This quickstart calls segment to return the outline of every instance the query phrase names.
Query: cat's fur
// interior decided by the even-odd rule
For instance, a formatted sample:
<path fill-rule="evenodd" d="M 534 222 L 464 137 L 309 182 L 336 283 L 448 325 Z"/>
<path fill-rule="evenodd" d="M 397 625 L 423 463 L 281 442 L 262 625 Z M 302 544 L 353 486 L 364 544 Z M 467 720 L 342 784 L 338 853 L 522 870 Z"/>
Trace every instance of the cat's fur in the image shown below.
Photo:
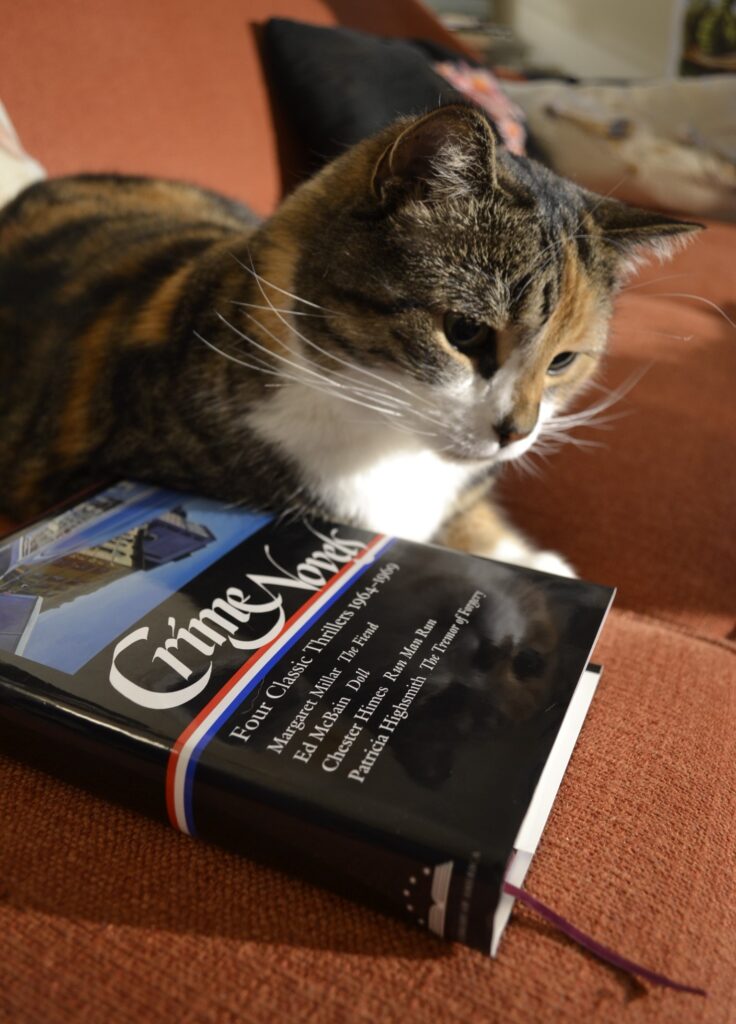
<path fill-rule="evenodd" d="M 604 349 L 612 298 L 625 267 L 646 247 L 664 243 L 695 227 L 589 194 L 530 161 L 497 150 L 485 117 L 467 106 L 452 106 L 394 125 L 344 154 L 289 197 L 273 217 L 258 227 L 242 206 L 190 185 L 143 179 L 88 175 L 32 185 L 0 214 L 0 445 L 1 511 L 17 517 L 36 513 L 75 489 L 108 477 L 133 477 L 285 512 L 309 511 L 422 541 L 434 537 L 459 548 L 563 572 L 562 559 L 535 551 L 500 519 L 486 493 L 497 465 L 526 451 L 551 419 L 593 374 Z M 443 325 L 450 310 L 496 331 L 484 347 L 467 355 L 449 343 Z M 553 377 L 546 371 L 559 352 L 581 352 L 568 369 Z"/>

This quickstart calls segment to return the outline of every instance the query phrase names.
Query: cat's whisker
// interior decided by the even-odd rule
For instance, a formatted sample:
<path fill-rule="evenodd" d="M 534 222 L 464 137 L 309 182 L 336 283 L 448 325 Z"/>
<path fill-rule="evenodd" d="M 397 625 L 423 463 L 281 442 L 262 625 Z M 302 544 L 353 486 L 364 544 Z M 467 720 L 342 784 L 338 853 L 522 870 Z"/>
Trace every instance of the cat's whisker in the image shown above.
<path fill-rule="evenodd" d="M 240 330 L 218 312 L 217 317 L 239 337 L 267 355 L 295 369 L 304 382 L 304 375 L 308 374 L 316 378 L 323 385 L 333 389 L 344 389 L 343 385 L 330 379 L 323 373 L 319 372 L 313 368 L 305 366 L 287 358 L 271 350 Z M 389 415 L 398 416 L 402 415 L 400 411 L 392 407 L 383 409 Z M 372 409 L 378 407 L 371 404 Z"/>
<path fill-rule="evenodd" d="M 238 300 L 229 300 L 229 304 L 237 306 L 266 311 L 272 311 L 297 316 L 313 317 L 325 319 L 331 314 L 325 313 L 314 313 L 286 308 L 274 307 Z"/>
<path fill-rule="evenodd" d="M 730 318 L 723 308 L 713 301 L 703 296 L 690 293 L 654 293 L 647 293 L 654 297 L 681 298 L 701 302 L 717 312 L 726 322 L 732 328 L 736 331 L 736 322 Z"/>
<path fill-rule="evenodd" d="M 694 340 L 696 336 L 691 334 L 687 335 L 681 335 L 671 332 L 650 328 L 633 328 L 628 326 L 624 329 L 614 330 L 610 331 L 612 336 L 617 336 L 627 335 L 631 333 L 645 333 L 668 338 L 674 340 L 687 342 Z"/>
<path fill-rule="evenodd" d="M 393 431 L 403 434 L 405 436 L 412 436 L 419 435 L 420 437 L 433 438 L 439 436 L 434 432 L 421 430 L 409 424 L 404 423 L 399 419 L 393 419 L 386 422 L 386 430 Z M 346 415 L 341 417 L 341 422 L 345 423 L 361 425 L 369 428 L 375 425 L 373 420 L 365 416 L 354 416 Z M 273 388 L 283 386 L 275 383 L 269 383 L 263 386 Z M 314 386 L 314 390 L 324 393 L 327 393 L 325 389 Z"/>
<path fill-rule="evenodd" d="M 525 283 L 521 291 L 513 296 L 513 301 L 517 303 L 536 278 L 542 274 L 554 259 L 554 254 L 540 267 L 541 260 L 550 251 L 561 247 L 563 242 L 594 237 L 590 232 L 580 232 L 576 229 L 573 234 L 561 236 L 543 249 L 538 254 L 525 275 Z M 661 276 L 652 281 L 646 281 L 619 289 L 617 295 L 621 296 L 628 292 L 664 281 L 689 276 L 685 273 Z M 610 196 L 610 192 L 600 198 L 590 212 L 591 214 L 597 209 L 601 202 Z M 617 240 L 609 235 L 602 235 L 609 243 L 616 245 Z M 578 223 L 577 228 L 582 227 L 582 218 Z M 691 298 L 701 298 L 697 296 L 687 296 Z M 646 293 L 655 295 L 660 293 Z"/>
<path fill-rule="evenodd" d="M 342 400 L 362 407 L 377 413 L 387 416 L 401 418 L 403 414 L 398 411 L 364 401 L 357 397 L 349 394 L 345 394 L 343 390 L 338 390 L 336 385 L 331 384 L 326 377 L 323 383 L 319 384 L 312 380 L 285 375 L 289 379 L 301 384 L 309 387 L 321 393 L 332 397 L 336 397 Z"/>
<path fill-rule="evenodd" d="M 624 287 L 619 290 L 618 295 L 621 296 L 632 291 L 655 285 L 669 280 L 680 279 L 691 275 L 687 273 L 678 273 L 665 275 L 658 277 L 653 280 L 648 280 Z"/>
<path fill-rule="evenodd" d="M 625 172 L 614 184 L 607 192 L 600 195 L 591 209 L 587 212 L 591 215 L 595 213 L 604 201 L 612 197 L 629 176 L 629 172 Z M 582 222 L 582 216 L 579 222 L 579 227 Z"/>
<path fill-rule="evenodd" d="M 402 418 L 400 412 L 369 403 L 335 388 L 327 379 L 321 384 L 307 378 L 300 378 L 294 375 L 284 374 L 284 379 L 303 385 L 329 397 L 335 397 L 341 400 L 386 416 Z"/>
<path fill-rule="evenodd" d="M 274 370 L 261 363 L 253 363 L 222 350 L 197 333 L 197 338 L 219 355 L 241 366 L 277 377 L 277 382 L 267 383 L 266 387 L 283 387 L 285 381 L 291 381 L 311 388 L 319 393 L 332 397 L 336 397 L 388 417 L 402 417 L 400 412 L 360 400 L 354 396 L 344 394 L 339 390 L 334 390 L 337 386 L 327 378 L 317 375 L 320 383 L 305 377 Z M 437 436 L 436 432 L 425 431 L 408 424 L 402 424 L 391 418 L 389 422 L 390 427 L 402 433 L 431 438 Z M 293 364 L 299 369 L 298 364 Z"/>
<path fill-rule="evenodd" d="M 381 406 L 376 406 L 368 402 L 361 401 L 358 397 L 352 397 L 353 403 L 362 406 L 367 409 L 393 417 L 387 421 L 386 428 L 399 432 L 407 436 L 417 436 L 427 438 L 437 437 L 436 432 L 424 430 L 412 424 L 403 422 L 402 414 Z M 350 401 L 350 397 L 341 392 L 333 392 L 329 390 L 329 386 L 320 387 L 311 381 L 307 380 L 300 382 L 326 395 L 330 395 Z M 354 417 L 347 417 L 345 422 L 365 424 L 368 428 L 374 426 L 374 422 L 365 417 L 359 419 Z M 275 387 L 280 385 L 271 384 L 266 386 Z"/>
<path fill-rule="evenodd" d="M 372 388 L 367 385 L 356 385 L 354 381 L 345 374 L 338 371 L 325 371 L 330 373 L 331 378 L 340 378 L 349 382 L 346 386 L 350 389 L 355 391 L 373 395 L 389 404 L 411 408 L 410 404 L 402 399 L 387 394 L 382 389 Z M 263 331 L 287 351 L 291 351 L 282 339 L 264 325 L 251 314 L 245 314 Z"/>
<path fill-rule="evenodd" d="M 448 443 L 440 447 L 435 449 L 435 454 L 443 454 L 444 452 L 452 450 L 454 446 L 452 442 L 448 442 Z"/>
<path fill-rule="evenodd" d="M 537 253 L 534 259 L 528 268 L 529 272 L 533 272 L 540 264 L 546 255 L 554 250 L 558 250 L 562 245 L 565 239 L 565 236 L 561 235 L 556 238 Z"/>
<path fill-rule="evenodd" d="M 387 412 L 391 410 L 393 415 L 402 414 L 394 408 L 394 396 L 386 396 L 370 389 L 352 385 L 341 385 L 335 382 L 330 378 L 317 374 L 326 385 L 343 388 L 353 395 L 364 397 L 371 401 L 384 403 Z M 422 430 L 415 426 L 407 424 L 403 426 L 403 432 L 407 434 L 411 433 L 425 437 L 433 437 L 437 436 L 436 432 Z M 283 346 L 281 341 L 266 328 L 263 329 Z M 399 400 L 400 404 L 411 408 L 408 403 Z M 272 383 L 271 387 L 278 386 Z M 395 421 L 393 425 L 398 426 Z"/>
<path fill-rule="evenodd" d="M 551 441 L 550 450 L 558 450 L 568 443 L 579 449 L 604 448 L 608 446 L 602 442 L 590 439 L 586 439 L 573 436 L 568 431 L 551 429 L 539 435 L 538 441 Z"/>
<path fill-rule="evenodd" d="M 263 363 L 249 361 L 224 350 L 215 345 L 207 339 L 195 332 L 195 336 L 214 352 L 225 359 L 245 368 L 259 373 L 276 377 L 277 381 L 264 383 L 265 388 L 283 388 L 287 382 L 294 382 L 313 389 L 322 393 L 328 393 L 328 389 L 317 385 L 314 381 L 278 370 L 271 369 Z"/>
<path fill-rule="evenodd" d="M 277 519 L 277 524 L 280 526 L 292 524 L 297 521 L 302 513 L 301 508 L 297 505 L 293 505 L 285 508 L 280 514 Z"/>
<path fill-rule="evenodd" d="M 562 422 L 553 421 L 552 426 L 548 425 L 543 429 L 557 429 L 558 425 L 561 429 L 569 429 L 575 427 L 589 427 L 593 429 L 606 430 L 611 430 L 614 423 L 630 415 L 630 410 L 622 410 L 607 416 L 595 415 L 597 416 L 582 415 L 578 417 L 573 414 Z"/>
<path fill-rule="evenodd" d="M 562 434 L 570 430 L 585 429 L 612 431 L 616 422 L 630 415 L 630 411 L 626 410 L 613 415 L 604 417 L 599 414 L 588 414 L 577 417 L 572 417 L 560 422 L 549 423 L 542 429 L 549 435 Z"/>
<path fill-rule="evenodd" d="M 264 384 L 264 388 L 283 388 L 287 382 L 297 383 L 303 386 L 311 388 L 319 393 L 337 397 L 370 408 L 364 403 L 343 395 L 338 392 L 332 391 L 329 387 L 321 386 L 309 379 L 271 369 L 261 363 L 254 363 L 235 355 L 220 348 L 195 331 L 195 336 L 214 352 L 223 358 L 241 367 L 263 374 L 273 376 L 278 379 L 274 382 L 268 382 Z M 382 412 L 385 410 L 377 409 L 375 411 Z"/>
<path fill-rule="evenodd" d="M 280 378 L 282 375 L 277 371 L 269 368 L 263 364 L 252 363 L 239 357 L 233 355 L 218 347 L 203 336 L 198 332 L 194 330 L 194 337 L 195 337 L 214 352 L 226 359 L 244 367 L 255 370 L 262 373 L 272 375 Z"/>
<path fill-rule="evenodd" d="M 238 500 L 232 501 L 222 505 L 222 509 L 226 511 L 231 511 L 250 507 L 249 506 L 249 499 L 240 499 Z"/>
<path fill-rule="evenodd" d="M 428 400 L 418 395 L 410 388 L 391 381 L 378 374 L 371 371 L 350 360 L 340 357 L 319 345 L 311 339 L 290 327 L 293 332 L 305 343 L 319 353 L 356 372 L 364 374 L 388 386 L 394 387 L 411 397 L 412 401 L 410 402 L 393 395 L 389 395 L 381 389 L 375 389 L 396 403 L 411 409 L 414 415 L 437 425 L 442 425 L 440 420 L 424 410 L 415 408 L 417 403 L 423 404 L 431 409 L 432 405 Z"/>
<path fill-rule="evenodd" d="M 358 364 L 335 355 L 304 335 L 285 319 L 281 310 L 274 306 L 263 287 L 264 284 L 277 290 L 290 297 L 318 308 L 338 317 L 348 315 L 327 308 L 298 297 L 269 281 L 256 271 L 251 255 L 251 267 L 247 268 L 236 258 L 237 262 L 252 274 L 268 306 L 263 307 L 276 314 L 278 318 L 295 336 L 324 355 L 353 370 L 376 379 L 386 386 L 393 387 L 411 396 L 415 403 L 420 401 L 430 407 L 429 402 L 408 388 L 390 380 Z M 441 427 L 441 421 L 424 413 L 420 413 L 411 403 L 407 403 L 400 399 L 394 398 L 395 403 L 406 405 L 413 409 L 413 414 Z M 382 391 L 382 398 L 388 401 L 392 398 Z M 272 337 L 283 345 L 283 341 L 268 331 Z M 267 330 L 261 323 L 250 316 L 262 329 Z M 297 311 L 289 310 L 284 312 L 294 313 Z"/>
<path fill-rule="evenodd" d="M 407 394 L 415 401 L 422 402 L 427 405 L 431 404 L 406 386 L 390 380 L 375 372 L 337 355 L 323 348 L 311 339 L 305 336 L 292 325 L 287 322 L 274 306 L 263 288 L 263 284 L 273 287 L 287 295 L 292 295 L 270 282 L 256 271 L 251 257 L 251 266 L 250 270 L 256 281 L 264 299 L 268 304 L 270 310 L 276 313 L 279 319 L 301 340 L 326 356 L 349 368 L 374 378 L 386 386 L 393 387 Z M 337 311 L 327 310 L 327 312 L 339 317 L 345 315 Z M 318 306 L 316 308 L 325 309 L 325 307 Z M 298 300 L 306 302 L 309 300 Z M 238 261 L 242 267 L 242 262 Z M 316 306 L 317 304 L 309 303 Z"/>
<path fill-rule="evenodd" d="M 552 424 L 562 428 L 582 426 L 594 426 L 593 419 L 598 419 L 602 422 L 611 422 L 611 416 L 604 420 L 600 419 L 600 415 L 620 401 L 635 388 L 651 367 L 650 363 L 630 376 L 624 383 L 617 388 L 609 391 L 603 399 L 582 410 L 568 414 L 560 414 L 554 413 L 546 425 L 548 428 Z M 623 416 L 623 410 L 618 414 Z"/>
<path fill-rule="evenodd" d="M 607 414 L 607 410 L 622 396 L 612 399 L 609 406 L 603 406 L 603 401 L 607 401 L 613 393 L 606 388 L 606 399 L 597 402 L 590 406 L 567 414 L 554 413 L 552 418 L 545 424 L 545 428 L 550 427 L 566 429 L 572 426 L 590 426 L 599 429 L 610 429 L 612 424 L 630 414 L 630 410 L 622 409 Z"/>
<path fill-rule="evenodd" d="M 253 268 L 253 273 L 265 300 L 281 322 L 299 339 L 324 355 L 349 368 L 360 372 L 376 380 L 385 385 L 393 387 L 408 395 L 416 401 L 424 401 L 427 405 L 431 404 L 417 395 L 407 387 L 387 379 L 373 371 L 345 359 L 323 348 L 296 329 L 293 325 L 288 323 L 284 316 L 276 311 L 261 284 L 261 277 Z M 413 414 L 418 416 L 438 426 L 442 426 L 441 421 L 413 407 Z"/>
<path fill-rule="evenodd" d="M 628 174 L 624 174 L 607 192 L 600 195 L 592 207 L 588 209 L 584 209 L 577 221 L 571 240 L 576 240 L 580 238 L 591 238 L 590 232 L 580 233 L 580 231 L 586 218 L 590 221 L 594 218 L 594 214 L 607 199 L 611 198 L 624 182 Z"/>
<path fill-rule="evenodd" d="M 409 402 L 394 395 L 389 396 L 383 389 L 378 389 L 386 398 L 390 398 L 396 403 L 404 406 L 412 410 L 413 414 L 441 426 L 440 420 L 424 411 L 416 408 L 416 403 L 422 403 L 431 407 L 429 402 L 416 394 L 409 388 L 387 379 L 381 375 L 369 370 L 350 360 L 340 357 L 319 345 L 310 338 L 295 330 L 291 325 L 287 325 L 299 339 L 319 353 L 333 360 L 354 372 L 361 373 L 386 385 L 395 388 L 405 394 L 409 395 L 413 401 Z"/>
<path fill-rule="evenodd" d="M 547 461 L 542 452 L 537 449 L 535 444 L 535 446 L 518 458 L 506 464 L 522 476 L 531 476 L 537 478 L 541 478 L 541 469 L 536 464 L 533 459 L 534 456 L 538 456 L 545 462 Z"/>
<path fill-rule="evenodd" d="M 277 291 L 296 301 L 317 309 L 322 310 L 327 313 L 333 313 L 335 312 L 313 301 L 302 298 L 275 284 L 262 277 L 254 268 L 252 256 L 249 252 L 252 267 L 249 267 L 240 260 L 233 252 L 229 254 L 241 268 L 252 275 L 259 283 L 262 282 Z"/>
<path fill-rule="evenodd" d="M 386 425 L 388 430 L 392 430 L 407 436 L 419 436 L 425 438 L 433 438 L 438 436 L 436 432 L 421 430 L 413 425 L 402 422 L 398 420 L 392 420 Z M 365 418 L 359 419 L 355 418 L 351 418 L 349 422 L 370 425 L 370 422 Z"/>

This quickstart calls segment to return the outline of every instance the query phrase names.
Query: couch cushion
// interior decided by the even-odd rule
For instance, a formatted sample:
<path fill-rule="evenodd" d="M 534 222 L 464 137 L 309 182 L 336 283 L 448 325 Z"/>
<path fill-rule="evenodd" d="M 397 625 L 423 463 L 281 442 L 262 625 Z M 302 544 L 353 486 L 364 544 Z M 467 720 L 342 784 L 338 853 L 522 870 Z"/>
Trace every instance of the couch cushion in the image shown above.
<path fill-rule="evenodd" d="M 578 430 L 576 436 L 604 443 L 606 448 L 581 450 L 570 444 L 541 465 L 540 477 L 524 476 L 510 467 L 501 488 L 509 512 L 537 542 L 562 551 L 583 576 L 619 587 L 617 606 L 636 609 L 711 636 L 731 636 L 736 612 L 736 319 L 734 256 L 736 225 L 713 224 L 669 265 L 648 267 L 620 296 L 614 321 L 609 361 L 601 383 L 614 389 L 645 369 L 644 377 L 610 412 L 623 414 L 605 430 Z M 582 404 L 599 400 L 602 392 L 591 391 Z M 697 299 L 670 297 L 672 292 L 696 295 Z"/>
<path fill-rule="evenodd" d="M 430 57 L 416 44 L 406 40 L 387 38 L 339 27 L 330 28 L 284 19 L 271 19 L 264 27 L 263 40 L 264 57 L 276 90 L 288 114 L 292 131 L 302 139 L 315 170 L 350 146 L 382 130 L 398 116 L 423 113 L 434 108 L 439 102 L 458 101 L 461 95 L 433 70 Z"/>
<path fill-rule="evenodd" d="M 593 959 L 523 910 L 516 910 L 495 963 L 464 947 L 446 945 L 406 926 L 81 793 L 7 757 L 0 758 L 0 1012 L 2 1020 L 60 1022 L 270 1022 L 274 1020 L 443 1022 L 618 1022 L 625 1017 L 628 1024 L 725 1024 L 736 997 L 736 906 L 730 896 L 736 884 L 736 764 L 731 753 L 736 714 L 733 650 L 726 644 L 686 637 L 675 629 L 614 610 L 598 649 L 605 673 L 528 879 L 528 889 L 623 954 L 710 992 L 707 999 L 644 987 Z"/>

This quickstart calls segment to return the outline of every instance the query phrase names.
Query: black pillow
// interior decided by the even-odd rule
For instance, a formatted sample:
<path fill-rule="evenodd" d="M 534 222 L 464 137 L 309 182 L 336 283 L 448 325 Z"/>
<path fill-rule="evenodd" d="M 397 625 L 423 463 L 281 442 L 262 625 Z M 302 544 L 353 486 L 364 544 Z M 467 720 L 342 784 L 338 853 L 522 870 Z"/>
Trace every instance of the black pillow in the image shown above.
<path fill-rule="evenodd" d="M 398 116 L 417 114 L 436 108 L 440 103 L 462 99 L 461 95 L 432 69 L 431 59 L 456 59 L 460 56 L 444 50 L 440 53 L 435 45 L 379 37 L 343 28 L 326 28 L 284 19 L 272 19 L 265 25 L 264 44 L 266 61 L 275 86 L 315 167 L 320 166 L 355 143 L 383 128 Z"/>

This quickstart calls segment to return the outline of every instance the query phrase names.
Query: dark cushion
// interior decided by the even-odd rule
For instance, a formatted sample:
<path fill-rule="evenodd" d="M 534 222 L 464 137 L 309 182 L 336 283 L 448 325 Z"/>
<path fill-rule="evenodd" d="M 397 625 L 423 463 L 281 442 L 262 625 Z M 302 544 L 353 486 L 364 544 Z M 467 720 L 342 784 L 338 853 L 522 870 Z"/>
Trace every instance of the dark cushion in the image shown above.
<path fill-rule="evenodd" d="M 460 94 L 433 70 L 431 60 L 452 58 L 455 54 L 433 45 L 384 38 L 343 28 L 332 29 L 285 19 L 271 19 L 265 26 L 263 41 L 267 65 L 275 88 L 315 166 L 319 166 L 341 153 L 346 148 L 373 134 L 401 115 L 411 115 L 434 109 L 439 103 L 461 99 Z"/>

